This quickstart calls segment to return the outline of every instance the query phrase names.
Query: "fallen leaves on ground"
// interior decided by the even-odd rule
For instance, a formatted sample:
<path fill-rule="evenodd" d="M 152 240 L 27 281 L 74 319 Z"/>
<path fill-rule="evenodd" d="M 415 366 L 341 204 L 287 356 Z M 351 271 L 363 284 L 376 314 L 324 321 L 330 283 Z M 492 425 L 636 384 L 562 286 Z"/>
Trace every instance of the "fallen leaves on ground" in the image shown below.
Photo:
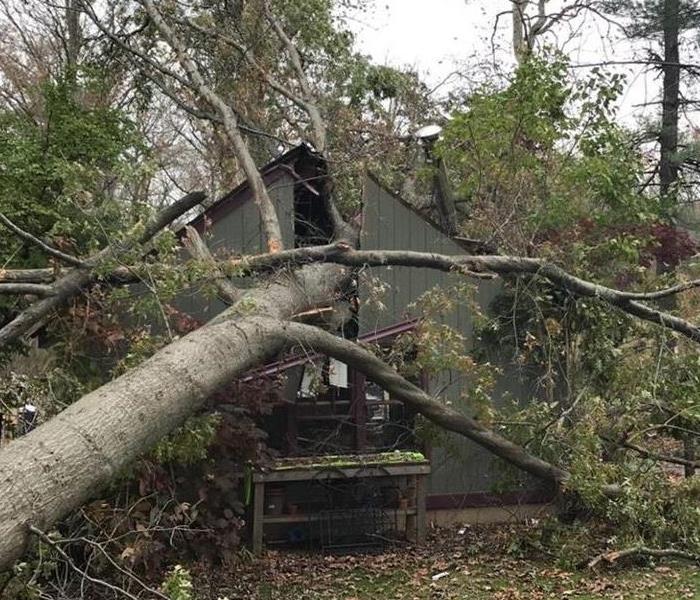
<path fill-rule="evenodd" d="M 510 527 L 471 527 L 466 530 L 446 529 L 433 531 L 427 544 L 420 548 L 403 545 L 377 553 L 333 555 L 286 550 L 268 550 L 262 558 L 237 560 L 235 564 L 213 567 L 202 564 L 193 566 L 198 600 L 214 600 L 224 596 L 232 600 L 482 600 L 538 600 L 561 599 L 661 600 L 700 599 L 700 576 L 692 567 L 676 564 L 666 564 L 644 568 L 619 566 L 598 572 L 569 571 L 557 567 L 553 557 L 517 558 L 506 552 L 517 530 Z"/>

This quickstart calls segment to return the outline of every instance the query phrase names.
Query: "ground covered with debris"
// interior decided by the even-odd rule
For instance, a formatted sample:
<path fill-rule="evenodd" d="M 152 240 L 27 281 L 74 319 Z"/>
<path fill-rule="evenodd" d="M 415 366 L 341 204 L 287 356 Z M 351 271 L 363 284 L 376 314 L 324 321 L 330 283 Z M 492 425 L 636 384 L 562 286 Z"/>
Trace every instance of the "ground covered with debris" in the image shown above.
<path fill-rule="evenodd" d="M 587 545 L 572 532 L 571 538 L 562 544 L 560 553 L 552 554 L 539 543 L 541 532 L 507 527 L 468 527 L 433 531 L 424 548 L 401 547 L 368 554 L 330 555 L 284 550 L 267 551 L 262 558 L 242 557 L 239 563 L 222 568 L 194 570 L 198 600 L 240 599 L 263 600 L 393 600 L 492 599 L 497 600 L 566 598 L 587 599 L 600 598 L 637 600 L 650 599 L 700 599 L 700 571 L 695 564 L 637 559 L 618 564 L 601 563 L 594 571 L 576 564 Z"/>

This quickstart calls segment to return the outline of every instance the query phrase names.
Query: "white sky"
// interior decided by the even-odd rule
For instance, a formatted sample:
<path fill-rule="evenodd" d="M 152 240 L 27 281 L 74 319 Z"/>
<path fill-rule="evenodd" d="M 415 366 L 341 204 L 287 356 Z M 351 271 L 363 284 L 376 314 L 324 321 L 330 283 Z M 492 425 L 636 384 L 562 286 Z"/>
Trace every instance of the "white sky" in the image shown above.
<path fill-rule="evenodd" d="M 357 50 L 370 55 L 378 63 L 399 66 L 409 65 L 417 69 L 431 85 L 437 85 L 457 67 L 458 63 L 475 65 L 479 61 L 494 61 L 504 66 L 513 65 L 511 46 L 511 19 L 509 13 L 501 16 L 499 26 L 494 37 L 494 27 L 498 14 L 510 10 L 510 2 L 506 0 L 375 0 L 370 13 L 354 14 L 350 24 L 357 35 Z M 627 41 L 611 42 L 620 38 L 617 28 L 594 16 L 588 14 L 569 25 L 559 26 L 549 40 L 568 53 L 573 64 L 580 64 L 613 60 L 628 60 L 634 58 L 634 50 Z M 658 105 L 641 109 L 638 104 L 658 98 L 659 82 L 655 73 L 645 73 L 642 66 L 619 66 L 614 69 L 627 75 L 629 85 L 621 102 L 620 118 L 630 123 L 642 115 L 655 116 L 658 111 Z M 550 0 L 549 5 L 552 12 L 563 3 L 559 0 Z"/>

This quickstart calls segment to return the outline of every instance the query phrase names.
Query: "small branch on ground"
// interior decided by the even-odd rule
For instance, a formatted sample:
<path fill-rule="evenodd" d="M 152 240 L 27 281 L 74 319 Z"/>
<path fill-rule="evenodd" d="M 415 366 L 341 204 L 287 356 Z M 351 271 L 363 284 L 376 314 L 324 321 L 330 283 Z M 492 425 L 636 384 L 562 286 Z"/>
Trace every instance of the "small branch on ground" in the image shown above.
<path fill-rule="evenodd" d="M 54 295 L 55 292 L 53 286 L 49 285 L 30 283 L 0 283 L 0 295 L 31 295 L 44 297 Z"/>
<path fill-rule="evenodd" d="M 86 580 L 94 584 L 107 589 L 116 594 L 132 600 L 139 600 L 139 598 L 120 587 L 98 578 L 92 576 L 84 570 L 77 566 L 73 560 L 51 537 L 41 530 L 33 525 L 29 524 L 28 527 L 29 531 L 50 547 L 61 556 L 68 566 Z"/>
<path fill-rule="evenodd" d="M 604 562 L 611 564 L 621 559 L 633 556 L 646 556 L 654 558 L 675 558 L 694 562 L 700 565 L 700 555 L 672 548 L 664 549 L 657 549 L 645 547 L 640 545 L 617 551 L 602 553 L 595 557 L 586 564 L 587 568 L 591 569 L 596 567 L 599 563 Z"/>
<path fill-rule="evenodd" d="M 619 446 L 633 451 L 645 458 L 662 462 L 670 463 L 692 468 L 695 469 L 700 469 L 700 461 L 689 460 L 685 458 L 660 454 L 650 451 L 640 446 L 624 441 L 625 440 L 618 441 L 603 437 L 607 441 L 615 444 Z"/>

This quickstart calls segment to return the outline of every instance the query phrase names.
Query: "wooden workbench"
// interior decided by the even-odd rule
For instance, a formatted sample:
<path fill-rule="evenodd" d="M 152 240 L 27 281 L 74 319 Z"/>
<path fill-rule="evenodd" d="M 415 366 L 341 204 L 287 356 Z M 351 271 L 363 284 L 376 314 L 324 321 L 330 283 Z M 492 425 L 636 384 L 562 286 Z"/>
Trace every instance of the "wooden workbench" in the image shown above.
<path fill-rule="evenodd" d="M 259 554 L 262 550 L 264 525 L 270 523 L 304 523 L 318 520 L 319 513 L 269 515 L 264 513 L 265 486 L 268 483 L 283 483 L 303 481 L 314 481 L 376 477 L 410 477 L 415 479 L 415 497 L 413 506 L 404 510 L 388 509 L 398 514 L 405 513 L 407 533 L 412 532 L 416 543 L 423 543 L 426 535 L 426 478 L 430 471 L 430 463 L 419 453 L 385 453 L 375 455 L 319 457 L 315 463 L 312 459 L 304 459 L 308 464 L 303 463 L 302 459 L 280 459 L 269 470 L 253 472 L 254 492 L 253 527 L 253 552 Z"/>

